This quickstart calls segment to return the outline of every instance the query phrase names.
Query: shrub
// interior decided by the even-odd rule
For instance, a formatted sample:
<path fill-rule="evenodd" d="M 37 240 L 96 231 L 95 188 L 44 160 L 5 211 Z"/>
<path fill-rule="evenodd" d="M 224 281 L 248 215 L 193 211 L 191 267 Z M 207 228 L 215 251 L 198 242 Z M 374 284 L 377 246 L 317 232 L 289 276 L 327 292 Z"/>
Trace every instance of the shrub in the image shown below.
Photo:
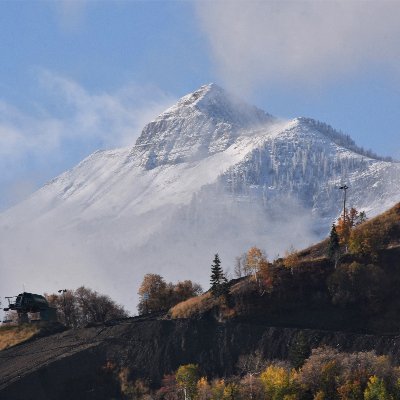
<path fill-rule="evenodd" d="M 172 318 L 188 318 L 204 312 L 209 309 L 214 305 L 218 304 L 218 300 L 212 297 L 210 293 L 205 293 L 205 294 L 195 297 L 189 299 L 185 301 L 179 303 L 170 309 L 170 314 Z"/>

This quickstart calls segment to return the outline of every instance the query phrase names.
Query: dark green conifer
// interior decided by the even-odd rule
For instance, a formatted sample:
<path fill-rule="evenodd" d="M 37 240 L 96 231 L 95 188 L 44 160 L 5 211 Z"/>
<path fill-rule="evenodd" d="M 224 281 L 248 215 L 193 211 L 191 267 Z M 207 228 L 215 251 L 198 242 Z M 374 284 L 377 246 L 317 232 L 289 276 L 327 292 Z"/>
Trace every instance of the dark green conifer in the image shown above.
<path fill-rule="evenodd" d="M 311 352 L 311 348 L 306 339 L 306 337 L 303 332 L 300 332 L 294 339 L 289 348 L 288 357 L 290 362 L 295 369 L 299 369 L 304 364 L 305 360 L 309 357 Z"/>
<path fill-rule="evenodd" d="M 213 296 L 217 297 L 221 295 L 226 293 L 227 287 L 227 280 L 224 275 L 221 265 L 221 262 L 217 253 L 215 255 L 211 269 L 211 279 L 210 277 L 211 291 Z"/>
<path fill-rule="evenodd" d="M 332 260 L 336 259 L 338 252 L 339 254 L 340 247 L 339 238 L 338 233 L 337 233 L 335 224 L 333 224 L 332 227 L 330 234 L 329 244 L 328 249 L 328 257 Z"/>

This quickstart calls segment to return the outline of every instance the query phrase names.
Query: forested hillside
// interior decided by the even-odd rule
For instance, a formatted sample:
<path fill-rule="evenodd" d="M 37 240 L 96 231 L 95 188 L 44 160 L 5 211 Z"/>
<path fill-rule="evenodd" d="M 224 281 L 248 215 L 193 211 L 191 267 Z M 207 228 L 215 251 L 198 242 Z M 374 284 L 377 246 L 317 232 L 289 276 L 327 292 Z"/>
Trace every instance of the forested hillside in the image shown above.
<path fill-rule="evenodd" d="M 330 238 L 302 251 L 289 250 L 284 257 L 269 261 L 260 249 L 252 248 L 248 253 L 237 259 L 236 273 L 243 276 L 229 282 L 226 295 L 217 297 L 208 292 L 179 304 L 170 310 L 171 318 L 185 318 L 199 316 L 204 313 L 210 313 L 220 320 L 235 318 L 240 320 L 264 322 L 276 326 L 283 326 L 380 333 L 400 333 L 400 320 L 396 317 L 400 311 L 400 300 L 397 293 L 400 282 L 400 203 L 378 217 L 368 220 L 354 209 L 347 211 L 344 224 L 342 216 L 332 229 Z"/>

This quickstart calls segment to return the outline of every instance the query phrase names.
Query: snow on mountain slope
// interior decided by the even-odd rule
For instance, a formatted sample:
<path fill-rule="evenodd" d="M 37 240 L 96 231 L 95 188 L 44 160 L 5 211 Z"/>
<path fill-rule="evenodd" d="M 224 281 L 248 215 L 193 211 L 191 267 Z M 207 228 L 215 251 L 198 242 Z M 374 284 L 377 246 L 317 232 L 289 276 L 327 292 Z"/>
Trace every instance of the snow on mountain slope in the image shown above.
<path fill-rule="evenodd" d="M 266 205 L 287 195 L 296 199 L 306 208 L 311 208 L 316 217 L 322 221 L 326 228 L 326 220 L 331 220 L 339 213 L 342 193 L 337 188 L 345 182 L 350 188 L 350 202 L 356 207 L 377 214 L 400 199 L 400 164 L 371 158 L 339 145 L 330 139 L 324 131 L 316 129 L 316 121 L 299 118 L 290 122 L 274 135 L 267 135 L 262 131 L 252 136 L 252 140 L 256 140 L 257 136 L 261 138 L 258 146 L 246 158 L 244 162 L 240 162 L 224 175 L 224 182 L 230 190 L 237 194 L 244 193 L 252 197 L 261 198 Z"/>
<path fill-rule="evenodd" d="M 162 273 L 167 279 L 195 279 L 207 286 L 210 262 L 215 252 L 219 252 L 226 268 L 232 265 L 234 258 L 253 244 L 265 248 L 270 257 L 280 254 L 292 244 L 301 247 L 321 238 L 340 211 L 342 194 L 337 185 L 349 184 L 349 203 L 374 215 L 400 200 L 400 164 L 371 157 L 349 139 L 317 121 L 301 118 L 290 121 L 279 121 L 260 110 L 237 100 L 212 83 L 185 97 L 146 126 L 134 147 L 94 153 L 74 168 L 55 179 L 22 203 L 0 215 L 0 264 L 1 268 L 0 295 L 12 294 L 19 291 L 23 282 L 27 289 L 39 292 L 56 290 L 62 287 L 75 287 L 84 284 L 107 293 L 133 310 L 138 285 L 146 272 Z"/>
<path fill-rule="evenodd" d="M 255 107 L 250 106 L 231 96 L 227 96 L 226 92 L 215 84 L 210 84 L 202 87 L 195 92 L 184 97 L 174 106 L 168 109 L 155 120 L 151 122 L 145 127 L 132 152 L 132 157 L 141 165 L 148 169 L 161 165 L 170 163 L 174 164 L 185 161 L 197 160 L 224 150 L 233 143 L 243 130 L 251 127 L 262 126 L 275 120 L 272 116 Z"/>

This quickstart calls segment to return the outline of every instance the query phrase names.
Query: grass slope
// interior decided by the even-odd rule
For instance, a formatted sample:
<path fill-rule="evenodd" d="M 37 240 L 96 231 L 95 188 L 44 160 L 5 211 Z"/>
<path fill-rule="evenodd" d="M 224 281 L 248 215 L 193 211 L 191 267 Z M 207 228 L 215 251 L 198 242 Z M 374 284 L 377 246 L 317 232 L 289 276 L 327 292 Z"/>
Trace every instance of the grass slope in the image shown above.
<path fill-rule="evenodd" d="M 0 351 L 26 341 L 30 339 L 39 333 L 40 329 L 39 327 L 34 325 L 28 324 L 24 324 L 19 326 L 0 326 Z"/>

